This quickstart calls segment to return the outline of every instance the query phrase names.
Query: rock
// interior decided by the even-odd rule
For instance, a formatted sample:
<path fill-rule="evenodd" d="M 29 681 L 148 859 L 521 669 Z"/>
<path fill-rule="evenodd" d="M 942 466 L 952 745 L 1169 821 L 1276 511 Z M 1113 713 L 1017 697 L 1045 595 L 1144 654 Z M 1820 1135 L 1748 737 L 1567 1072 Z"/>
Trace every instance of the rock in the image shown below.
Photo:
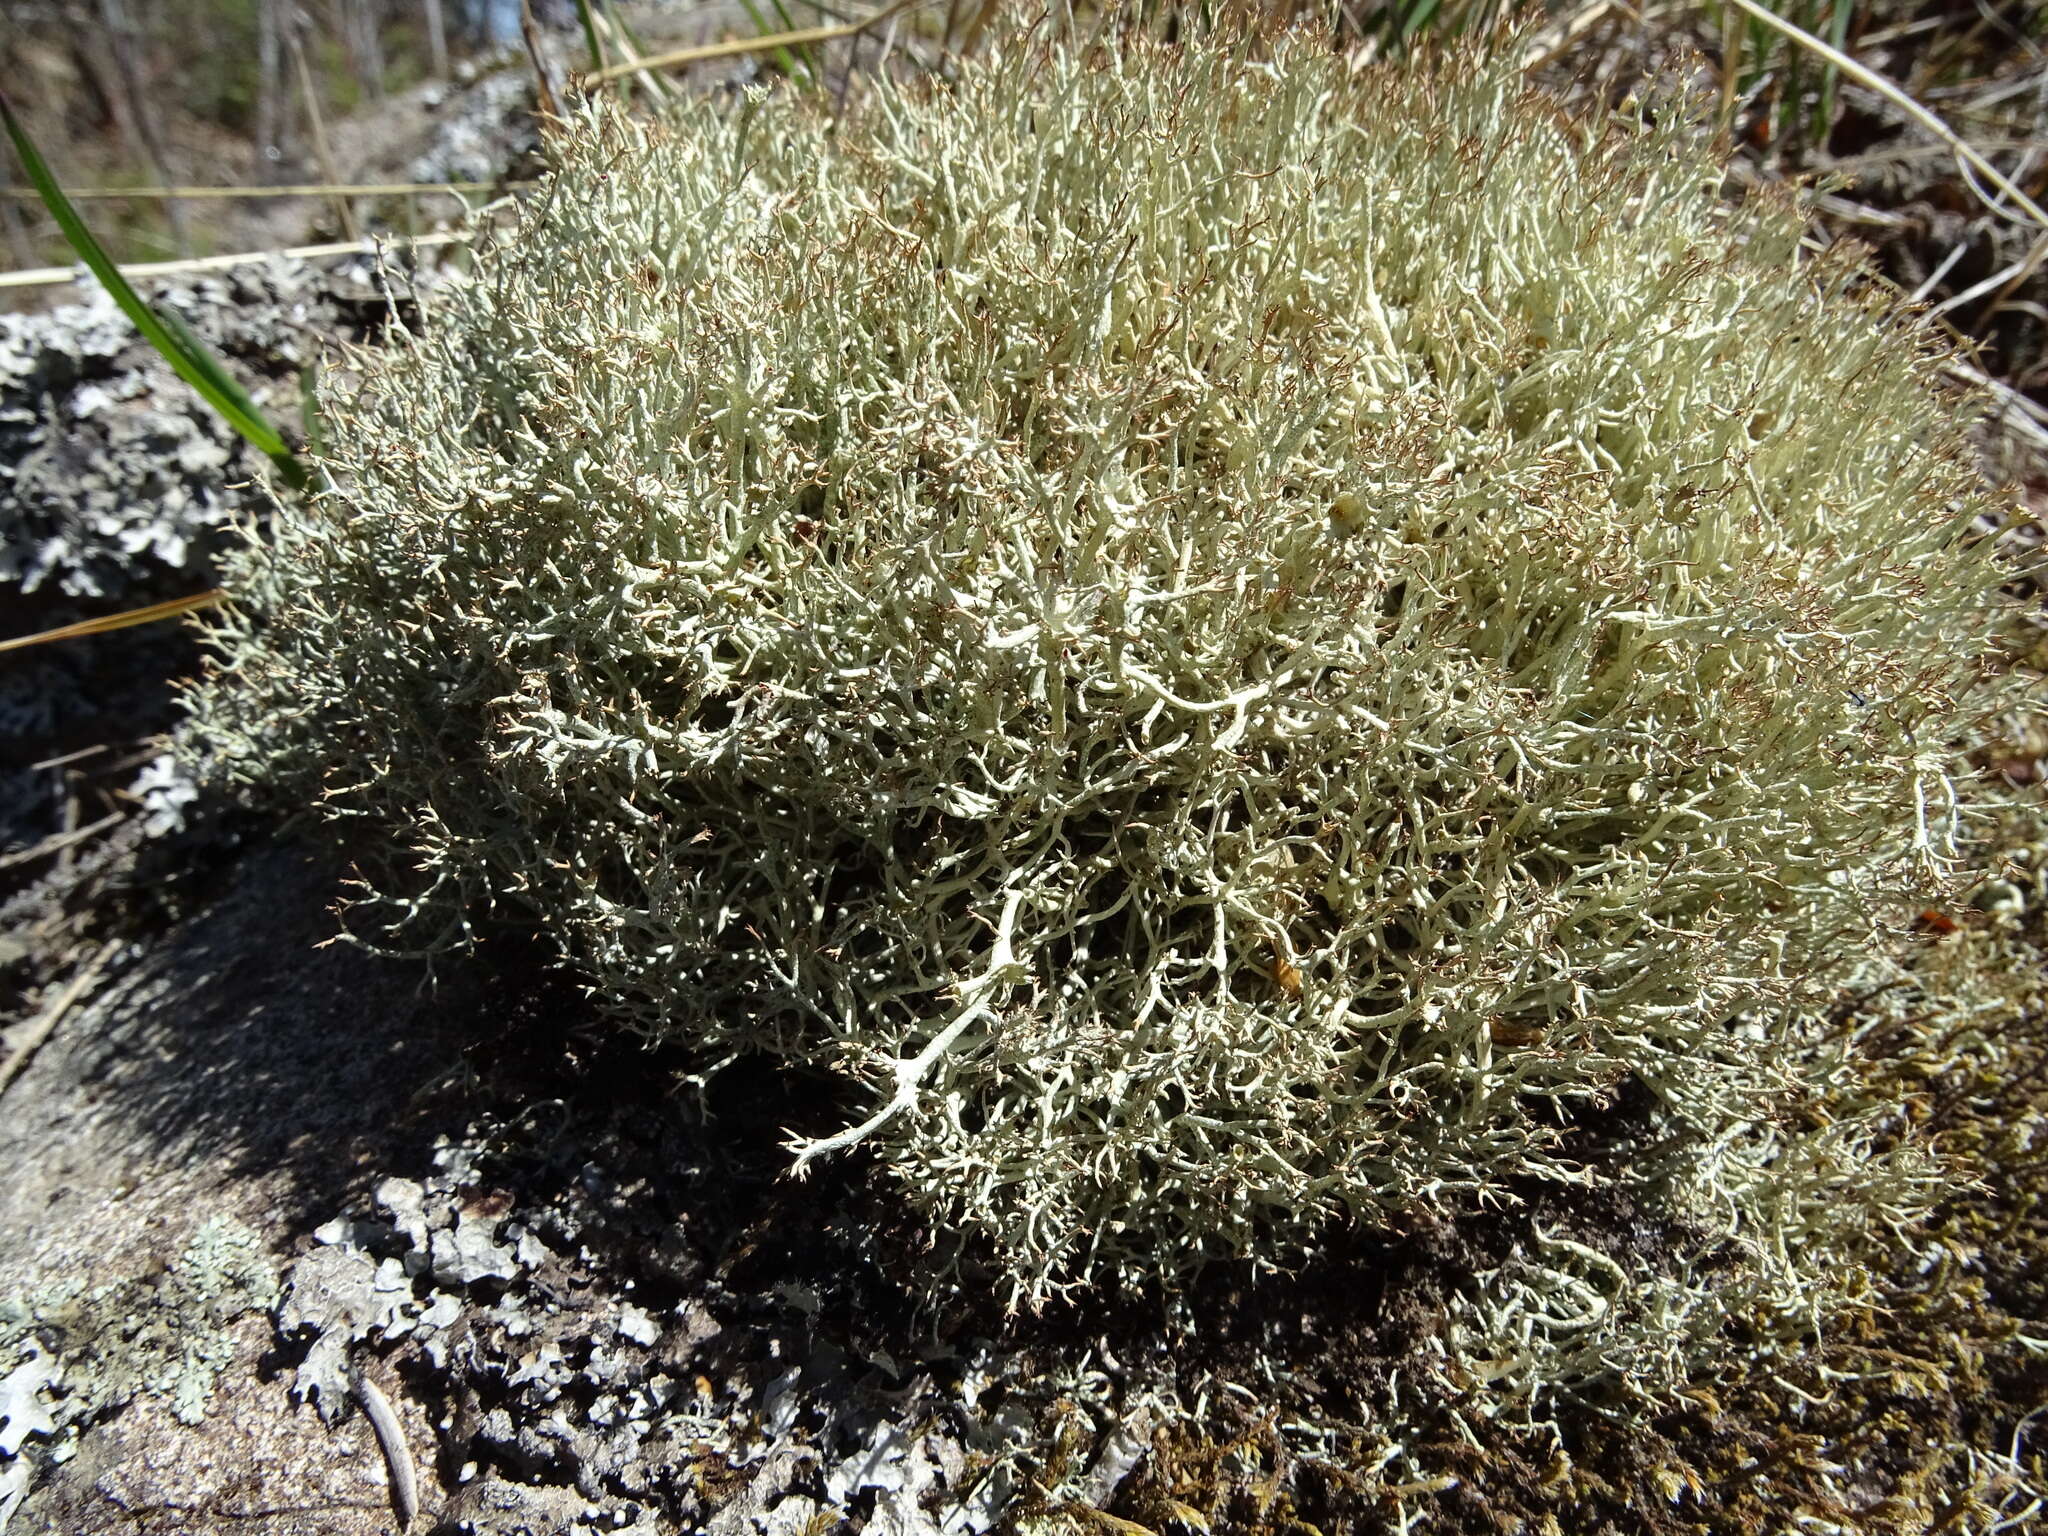
<path fill-rule="evenodd" d="M 562 1536 L 578 1523 L 586 1502 L 572 1489 L 527 1486 L 490 1475 L 473 1479 L 463 1486 L 447 1504 L 440 1529 L 463 1532 L 465 1536 Z"/>
<path fill-rule="evenodd" d="M 73 597 L 139 601 L 203 588 L 216 542 L 231 520 L 263 510 L 262 461 L 156 354 L 96 284 L 75 303 L 40 314 L 0 315 L 0 582 L 26 595 L 49 589 Z M 298 421 L 298 373 L 318 355 L 322 336 L 361 341 L 380 322 L 385 306 L 366 258 L 318 268 L 278 259 L 158 286 L 152 302 L 175 313 L 228 360 L 228 367 L 277 420 Z"/>

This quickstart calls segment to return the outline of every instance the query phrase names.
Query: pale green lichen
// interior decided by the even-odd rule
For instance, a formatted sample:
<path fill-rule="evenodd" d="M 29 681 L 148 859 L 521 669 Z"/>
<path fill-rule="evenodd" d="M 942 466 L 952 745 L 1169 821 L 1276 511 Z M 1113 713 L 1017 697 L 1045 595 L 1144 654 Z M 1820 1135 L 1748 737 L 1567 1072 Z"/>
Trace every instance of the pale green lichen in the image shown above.
<path fill-rule="evenodd" d="M 201 1225 L 174 1259 L 153 1273 L 89 1289 L 77 1282 L 60 1280 L 0 1311 L 0 1358 L 11 1359 L 31 1341 L 55 1359 L 53 1420 L 59 1429 L 87 1423 L 138 1397 L 161 1398 L 182 1423 L 198 1423 L 212 1397 L 219 1374 L 233 1356 L 230 1326 L 242 1316 L 274 1307 L 279 1294 L 276 1273 L 257 1235 L 231 1218 L 216 1217 Z"/>
<path fill-rule="evenodd" d="M 841 1080 L 845 1125 L 798 1156 L 863 1146 L 933 1222 L 986 1243 L 1020 1299 L 1107 1276 L 1175 1283 L 1216 1255 L 1292 1262 L 1333 1222 L 1510 1200 L 1512 1180 L 1623 1183 L 1673 1234 L 1662 1273 L 1553 1232 L 1492 1278 L 1460 1371 L 1510 1387 L 1623 1371 L 1654 1377 L 1731 1315 L 1783 1330 L 1858 1284 L 1844 1244 L 1910 1220 L 1940 1182 L 1823 1013 L 1829 989 L 1884 943 L 1882 914 L 1945 859 L 1954 821 L 1944 748 L 1969 714 L 1994 570 L 1964 535 L 1985 508 L 1954 406 L 1933 393 L 1915 345 L 1839 262 L 1802 265 L 1789 211 L 1720 209 L 1715 166 L 1683 113 L 1597 127 L 1568 121 L 1498 62 L 1354 72 L 1315 37 L 1082 47 L 1011 42 L 949 84 L 879 82 L 847 122 L 783 97 L 641 123 L 594 104 L 558 142 L 558 177 L 480 274 L 331 398 L 332 484 L 241 555 L 194 734 L 244 781 L 288 788 L 400 845 L 354 910 L 358 932 L 392 946 L 461 942 L 490 905 L 539 916 L 618 1017 L 718 1065 L 760 1051 Z M 1641 1159 L 1593 1166 L 1563 1150 L 1564 1131 L 1630 1079 L 1648 1091 Z"/>

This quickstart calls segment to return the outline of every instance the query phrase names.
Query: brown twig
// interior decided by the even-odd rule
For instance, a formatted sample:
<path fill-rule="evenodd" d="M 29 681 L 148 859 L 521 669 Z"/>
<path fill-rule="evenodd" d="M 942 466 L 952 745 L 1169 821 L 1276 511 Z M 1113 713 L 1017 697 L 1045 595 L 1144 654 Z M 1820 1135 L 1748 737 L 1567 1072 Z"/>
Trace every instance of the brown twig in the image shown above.
<path fill-rule="evenodd" d="M 268 199 L 325 196 L 387 196 L 441 194 L 490 193 L 533 185 L 527 180 L 496 182 L 301 183 L 257 186 L 187 185 L 174 186 L 66 188 L 66 195 L 75 201 L 87 199 L 112 200 L 153 199 L 219 200 Z M 22 201 L 38 201 L 42 195 L 34 189 L 0 186 L 0 198 Z"/>
<path fill-rule="evenodd" d="M 165 262 L 121 264 L 119 270 L 130 279 L 224 270 L 277 258 L 307 260 L 336 256 L 377 254 L 380 247 L 424 249 L 467 240 L 469 235 L 460 231 L 420 236 L 370 240 L 362 239 Z M 29 269 L 0 274 L 0 288 L 58 284 L 76 280 L 83 269 L 78 266 Z"/>
<path fill-rule="evenodd" d="M 1848 78 L 1885 98 L 1916 122 L 1947 144 L 1961 161 L 1966 172 L 1964 179 L 1995 214 L 2012 218 L 2011 212 L 1981 193 L 1967 173 L 1973 170 L 1992 184 L 2037 226 L 2048 229 L 2048 213 L 1947 123 L 1915 99 L 1901 86 L 1753 0 L 1733 0 L 1734 5 L 1833 65 Z"/>
<path fill-rule="evenodd" d="M 1571 15 L 1545 28 L 1532 38 L 1519 63 L 1524 71 L 1532 72 L 1548 65 L 1574 45 L 1582 36 L 1603 21 L 1611 11 L 1619 10 L 1634 17 L 1634 12 L 1619 0 L 1590 0 Z"/>
<path fill-rule="evenodd" d="M 623 23 L 612 16 L 609 5 L 593 3 L 591 14 L 601 34 L 618 53 L 623 61 L 630 63 L 639 62 L 642 58 L 638 45 Z M 661 100 L 671 99 L 671 87 L 650 71 L 641 81 L 652 97 Z"/>
<path fill-rule="evenodd" d="M 299 38 L 295 29 L 288 33 L 287 40 L 305 101 L 317 158 L 328 183 L 337 184 L 341 182 L 327 137 L 317 91 Z M 352 239 L 361 238 L 351 206 L 346 197 L 336 197 L 335 202 L 344 235 Z"/>
<path fill-rule="evenodd" d="M 119 948 L 121 941 L 110 939 L 103 944 L 79 969 L 37 1020 L 29 1028 L 21 1042 L 0 1066 L 0 1094 L 4 1094 L 12 1083 L 22 1072 L 33 1055 L 47 1040 Z"/>
<path fill-rule="evenodd" d="M 530 0 L 522 0 L 521 24 L 524 43 L 535 73 L 538 114 L 544 128 L 562 121 L 558 95 L 554 87 L 551 70 L 545 56 Z"/>
<path fill-rule="evenodd" d="M 61 768 L 109 750 L 107 743 L 98 743 L 62 755 L 37 762 L 30 765 L 32 771 L 45 771 Z"/>
<path fill-rule="evenodd" d="M 401 1531 L 408 1529 L 418 1512 L 418 1495 L 416 1471 L 397 1415 L 384 1395 L 359 1367 L 352 1367 L 349 1374 L 350 1383 L 379 1443 L 390 1473 L 393 1499 Z"/>
<path fill-rule="evenodd" d="M 63 813 L 55 849 L 57 857 L 55 876 L 61 883 L 69 877 L 75 864 L 77 846 L 91 835 L 92 830 L 108 826 L 119 820 L 119 812 L 111 813 L 88 829 L 82 826 L 82 807 L 79 795 L 79 774 L 77 769 L 62 770 L 63 798 Z"/>
<path fill-rule="evenodd" d="M 67 851 L 121 821 L 122 813 L 116 811 L 86 826 L 71 828 L 48 837 L 31 847 L 0 856 L 0 872 Z"/>

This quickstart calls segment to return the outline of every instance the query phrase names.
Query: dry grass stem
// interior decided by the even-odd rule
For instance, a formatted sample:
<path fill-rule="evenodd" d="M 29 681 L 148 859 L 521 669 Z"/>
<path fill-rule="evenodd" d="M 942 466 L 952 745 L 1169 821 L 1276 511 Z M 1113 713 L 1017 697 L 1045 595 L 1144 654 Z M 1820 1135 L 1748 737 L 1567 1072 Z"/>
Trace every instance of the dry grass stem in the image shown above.
<path fill-rule="evenodd" d="M 275 260 L 323 260 L 338 257 L 382 254 L 388 251 L 417 251 L 470 242 L 473 235 L 460 231 L 409 237 L 381 235 L 344 241 L 161 262 L 121 264 L 120 271 L 129 278 L 153 278 L 230 270 L 235 267 Z M 77 281 L 81 273 L 80 266 L 36 268 L 0 273 L 0 288 L 55 285 Z"/>
<path fill-rule="evenodd" d="M 607 67 L 582 77 L 586 85 L 595 85 L 630 74 L 678 68 L 692 64 L 786 48 L 795 48 L 855 37 L 927 0 L 895 0 L 889 5 L 866 16 L 844 23 L 734 39 L 670 51 Z"/>
<path fill-rule="evenodd" d="M 2024 191 L 1955 130 L 1902 87 L 1838 49 L 1753 0 L 1729 0 L 1735 6 L 1837 67 L 1842 73 L 1892 103 L 1915 122 L 1944 141 L 1963 163 L 1966 181 L 1990 210 L 2002 217 L 2013 217 L 2012 211 L 1977 188 L 1968 173 L 1981 175 L 2033 223 L 2048 230 L 2048 214 Z"/>

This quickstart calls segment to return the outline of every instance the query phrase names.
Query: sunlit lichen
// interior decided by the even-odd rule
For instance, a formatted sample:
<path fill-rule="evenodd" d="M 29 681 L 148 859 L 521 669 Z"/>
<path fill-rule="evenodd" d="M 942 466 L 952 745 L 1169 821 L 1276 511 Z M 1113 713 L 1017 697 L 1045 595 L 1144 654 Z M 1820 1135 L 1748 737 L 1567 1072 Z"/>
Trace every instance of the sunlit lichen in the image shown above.
<path fill-rule="evenodd" d="M 49 1375 L 55 1398 L 49 1421 L 51 1432 L 86 1423 L 139 1397 L 162 1398 L 179 1421 L 193 1425 L 203 1417 L 220 1374 L 235 1353 L 229 1326 L 249 1312 L 267 1310 L 278 1298 L 277 1276 L 257 1236 L 232 1218 L 216 1217 L 197 1228 L 179 1253 L 149 1274 L 91 1289 L 61 1278 L 34 1295 L 0 1304 L 0 1354 L 10 1366 L 24 1350 L 36 1351 L 54 1363 Z"/>
<path fill-rule="evenodd" d="M 797 99 L 687 107 L 654 124 L 594 104 L 562 136 L 556 184 L 459 293 L 330 400 L 333 484 L 241 556 L 218 667 L 195 700 L 200 736 L 243 780 L 289 786 L 398 845 L 353 914 L 359 933 L 397 947 L 462 942 L 488 906 L 537 915 L 619 1018 L 719 1065 L 755 1051 L 837 1076 L 845 1125 L 797 1157 L 864 1147 L 935 1224 L 985 1243 L 1022 1299 L 1109 1276 L 1176 1283 L 1219 1254 L 1288 1263 L 1330 1222 L 1509 1199 L 1512 1180 L 1629 1181 L 1681 1238 L 1671 1273 L 1648 1277 L 1561 1233 L 1506 1271 L 1462 1368 L 1506 1380 L 1659 1368 L 1703 1327 L 1797 1317 L 1849 1284 L 1833 1235 L 1899 1221 L 1926 1202 L 1932 1164 L 1875 1132 L 1882 1108 L 1819 1004 L 1880 936 L 1887 901 L 1940 867 L 1954 819 L 1943 748 L 1969 709 L 1991 569 L 1961 538 L 1982 505 L 1955 413 L 1923 380 L 1920 355 L 1839 264 L 1801 265 L 1788 212 L 1719 210 L 1713 165 L 1682 114 L 1597 128 L 1567 121 L 1498 63 L 1353 72 L 1314 37 L 1092 48 L 1011 44 L 948 85 L 881 82 L 844 123 Z M 1625 1173 L 1571 1156 L 1566 1130 L 1628 1082 L 1644 1099 L 1651 1151 Z"/>

